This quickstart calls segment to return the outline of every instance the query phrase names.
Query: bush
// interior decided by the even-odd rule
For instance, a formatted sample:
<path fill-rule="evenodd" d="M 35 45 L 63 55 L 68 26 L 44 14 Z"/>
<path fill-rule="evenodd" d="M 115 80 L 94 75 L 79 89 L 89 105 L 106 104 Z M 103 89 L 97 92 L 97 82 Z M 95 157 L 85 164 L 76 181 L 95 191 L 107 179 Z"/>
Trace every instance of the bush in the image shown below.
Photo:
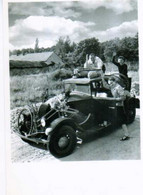
<path fill-rule="evenodd" d="M 129 62 L 128 65 L 128 70 L 133 71 L 138 71 L 139 69 L 139 64 L 136 62 Z"/>
<path fill-rule="evenodd" d="M 62 68 L 64 69 L 55 70 L 51 75 L 52 79 L 56 81 L 59 80 L 61 80 L 69 78 L 72 76 L 72 71 L 70 69 L 66 69 Z"/>
<path fill-rule="evenodd" d="M 61 93 L 62 87 L 63 87 L 61 77 L 68 77 L 66 76 L 70 74 L 66 72 L 65 75 L 63 70 L 63 76 L 60 76 L 59 71 L 58 69 L 57 71 L 56 71 L 58 76 L 59 74 L 60 79 L 58 80 L 52 77 L 56 75 L 56 73 L 41 74 L 33 75 L 13 76 L 11 76 L 10 81 L 10 93 L 11 109 L 16 108 L 14 107 L 24 106 L 30 103 L 37 103 L 42 101 L 42 97 L 45 90 L 48 88 L 49 96 L 49 98 L 60 93 Z"/>

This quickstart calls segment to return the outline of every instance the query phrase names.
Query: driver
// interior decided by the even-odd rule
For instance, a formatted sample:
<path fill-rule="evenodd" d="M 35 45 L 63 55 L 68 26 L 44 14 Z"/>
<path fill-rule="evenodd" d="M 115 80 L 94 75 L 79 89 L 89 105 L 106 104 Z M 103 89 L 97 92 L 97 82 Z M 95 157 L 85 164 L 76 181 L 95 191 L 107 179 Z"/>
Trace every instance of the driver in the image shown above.
<path fill-rule="evenodd" d="M 104 87 L 111 90 L 111 92 L 114 98 L 117 98 L 125 100 L 125 99 L 127 96 L 130 97 L 130 93 L 126 90 L 125 90 L 118 84 L 116 79 L 114 78 L 116 77 L 112 77 L 108 80 L 109 84 L 108 85 L 104 79 L 104 77 L 102 73 L 101 75 L 102 80 L 103 84 L 103 88 Z M 129 135 L 128 129 L 127 126 L 127 120 L 125 112 L 123 108 L 123 106 L 119 106 L 118 109 L 119 112 L 121 116 L 122 122 L 122 127 L 124 134 L 122 138 L 120 139 L 121 141 L 128 140 L 130 138 Z"/>

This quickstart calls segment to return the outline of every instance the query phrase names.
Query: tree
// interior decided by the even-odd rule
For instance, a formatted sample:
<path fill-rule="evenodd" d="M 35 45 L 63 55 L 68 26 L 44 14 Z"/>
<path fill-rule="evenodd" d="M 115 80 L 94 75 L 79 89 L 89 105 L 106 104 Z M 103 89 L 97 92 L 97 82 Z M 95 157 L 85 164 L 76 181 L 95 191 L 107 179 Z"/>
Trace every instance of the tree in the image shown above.
<path fill-rule="evenodd" d="M 18 49 L 17 52 L 17 56 L 21 54 L 21 50 Z"/>
<path fill-rule="evenodd" d="M 74 51 L 76 47 L 77 46 L 75 42 L 74 41 L 71 45 L 71 52 L 75 52 Z"/>
<path fill-rule="evenodd" d="M 58 40 L 54 49 L 56 54 L 64 61 L 67 61 L 67 56 L 69 53 L 73 52 L 74 46 L 75 48 L 75 43 L 71 44 L 71 41 L 69 37 L 68 36 L 66 37 L 60 37 Z"/>
<path fill-rule="evenodd" d="M 103 54 L 102 58 L 106 60 L 105 61 L 109 62 L 110 61 L 111 61 L 113 54 L 113 52 L 116 52 L 114 51 L 118 52 L 120 45 L 120 39 L 119 38 L 115 38 L 115 39 L 108 41 L 102 43 L 101 46 L 102 56 Z"/>
<path fill-rule="evenodd" d="M 39 42 L 38 38 L 36 38 L 35 45 L 35 53 L 39 52 Z"/>
<path fill-rule="evenodd" d="M 120 46 L 119 55 L 123 55 L 127 60 L 132 61 L 138 61 L 138 37 L 137 35 L 134 37 L 125 37 L 125 38 L 121 40 Z"/>
<path fill-rule="evenodd" d="M 85 62 L 86 54 L 94 53 L 95 55 L 100 56 L 100 44 L 98 40 L 99 39 L 93 38 L 89 38 L 91 39 L 86 39 L 79 42 L 76 47 L 74 52 L 74 56 L 77 62 L 78 63 L 82 65 Z"/>
<path fill-rule="evenodd" d="M 109 41 L 103 42 L 101 45 L 101 49 L 106 61 L 112 61 L 113 52 L 115 51 L 117 54 L 117 56 L 123 55 L 128 61 L 138 61 L 138 34 L 134 37 L 126 37 L 122 39 L 116 38 Z"/>
<path fill-rule="evenodd" d="M 67 36 L 64 42 L 65 53 L 67 53 L 71 52 L 71 42 L 69 36 Z"/>
<path fill-rule="evenodd" d="M 60 37 L 57 42 L 56 46 L 55 47 L 55 51 L 58 56 L 63 60 L 65 56 L 66 51 L 65 53 L 64 40 L 64 38 L 62 37 Z"/>

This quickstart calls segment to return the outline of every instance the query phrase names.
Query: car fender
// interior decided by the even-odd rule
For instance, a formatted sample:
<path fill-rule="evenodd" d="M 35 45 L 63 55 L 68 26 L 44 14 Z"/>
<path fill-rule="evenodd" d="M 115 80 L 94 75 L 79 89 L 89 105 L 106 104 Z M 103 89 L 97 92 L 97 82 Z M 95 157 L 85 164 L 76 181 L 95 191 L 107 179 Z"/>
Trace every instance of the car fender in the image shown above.
<path fill-rule="evenodd" d="M 56 119 L 52 122 L 50 126 L 52 129 L 51 134 L 56 131 L 57 131 L 57 129 L 64 125 L 68 125 L 72 127 L 74 127 L 72 128 L 76 131 L 78 128 L 77 124 L 74 122 L 75 121 L 69 118 L 58 118 Z"/>
<path fill-rule="evenodd" d="M 125 107 L 128 108 L 140 108 L 140 100 L 138 98 L 132 97 L 130 97 L 126 99 L 125 102 Z"/>
<path fill-rule="evenodd" d="M 136 108 L 140 108 L 140 99 L 139 98 L 135 98 L 135 106 Z"/>

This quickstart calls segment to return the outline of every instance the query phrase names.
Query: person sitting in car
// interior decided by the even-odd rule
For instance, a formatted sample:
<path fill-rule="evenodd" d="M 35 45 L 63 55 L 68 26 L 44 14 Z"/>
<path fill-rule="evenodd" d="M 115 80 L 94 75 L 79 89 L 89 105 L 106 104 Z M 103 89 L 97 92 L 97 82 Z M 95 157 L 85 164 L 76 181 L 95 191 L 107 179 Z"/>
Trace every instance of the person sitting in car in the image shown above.
<path fill-rule="evenodd" d="M 125 100 L 125 99 L 127 96 L 130 97 L 130 93 L 126 90 L 125 90 L 118 84 L 116 79 L 115 77 L 111 77 L 108 81 L 108 85 L 107 83 L 104 79 L 103 73 L 102 75 L 101 73 L 102 83 L 103 83 L 103 87 L 111 90 L 112 95 L 114 98 L 118 98 L 124 100 Z M 129 135 L 128 129 L 127 126 L 127 118 L 125 113 L 125 109 L 124 111 L 123 106 L 119 106 L 118 109 L 118 110 L 120 114 L 118 115 L 121 115 L 122 123 L 122 127 L 124 134 L 122 138 L 120 139 L 121 141 L 128 140 L 130 138 Z"/>
<path fill-rule="evenodd" d="M 84 64 L 84 68 L 89 69 L 102 69 L 103 63 L 101 59 L 97 56 L 96 57 L 94 53 L 91 53 L 89 56 L 89 60 L 88 57 L 88 53 L 86 56 L 86 62 Z"/>
<path fill-rule="evenodd" d="M 106 68 L 101 59 L 93 53 L 92 52 L 89 56 L 89 60 L 88 57 L 88 53 L 86 56 L 86 62 L 84 64 L 84 70 L 81 71 L 80 69 L 74 69 L 74 73 L 73 78 L 82 77 L 95 78 L 99 76 L 100 76 L 100 74 L 101 70 L 104 74 L 106 69 Z"/>
<path fill-rule="evenodd" d="M 86 62 L 84 64 L 84 69 L 88 69 L 90 70 L 87 76 L 89 78 L 94 78 L 100 76 L 101 71 L 105 72 L 105 65 L 104 65 L 102 60 L 97 56 L 93 53 L 92 52 L 89 56 L 89 60 L 88 57 L 88 53 L 86 56 Z"/>

